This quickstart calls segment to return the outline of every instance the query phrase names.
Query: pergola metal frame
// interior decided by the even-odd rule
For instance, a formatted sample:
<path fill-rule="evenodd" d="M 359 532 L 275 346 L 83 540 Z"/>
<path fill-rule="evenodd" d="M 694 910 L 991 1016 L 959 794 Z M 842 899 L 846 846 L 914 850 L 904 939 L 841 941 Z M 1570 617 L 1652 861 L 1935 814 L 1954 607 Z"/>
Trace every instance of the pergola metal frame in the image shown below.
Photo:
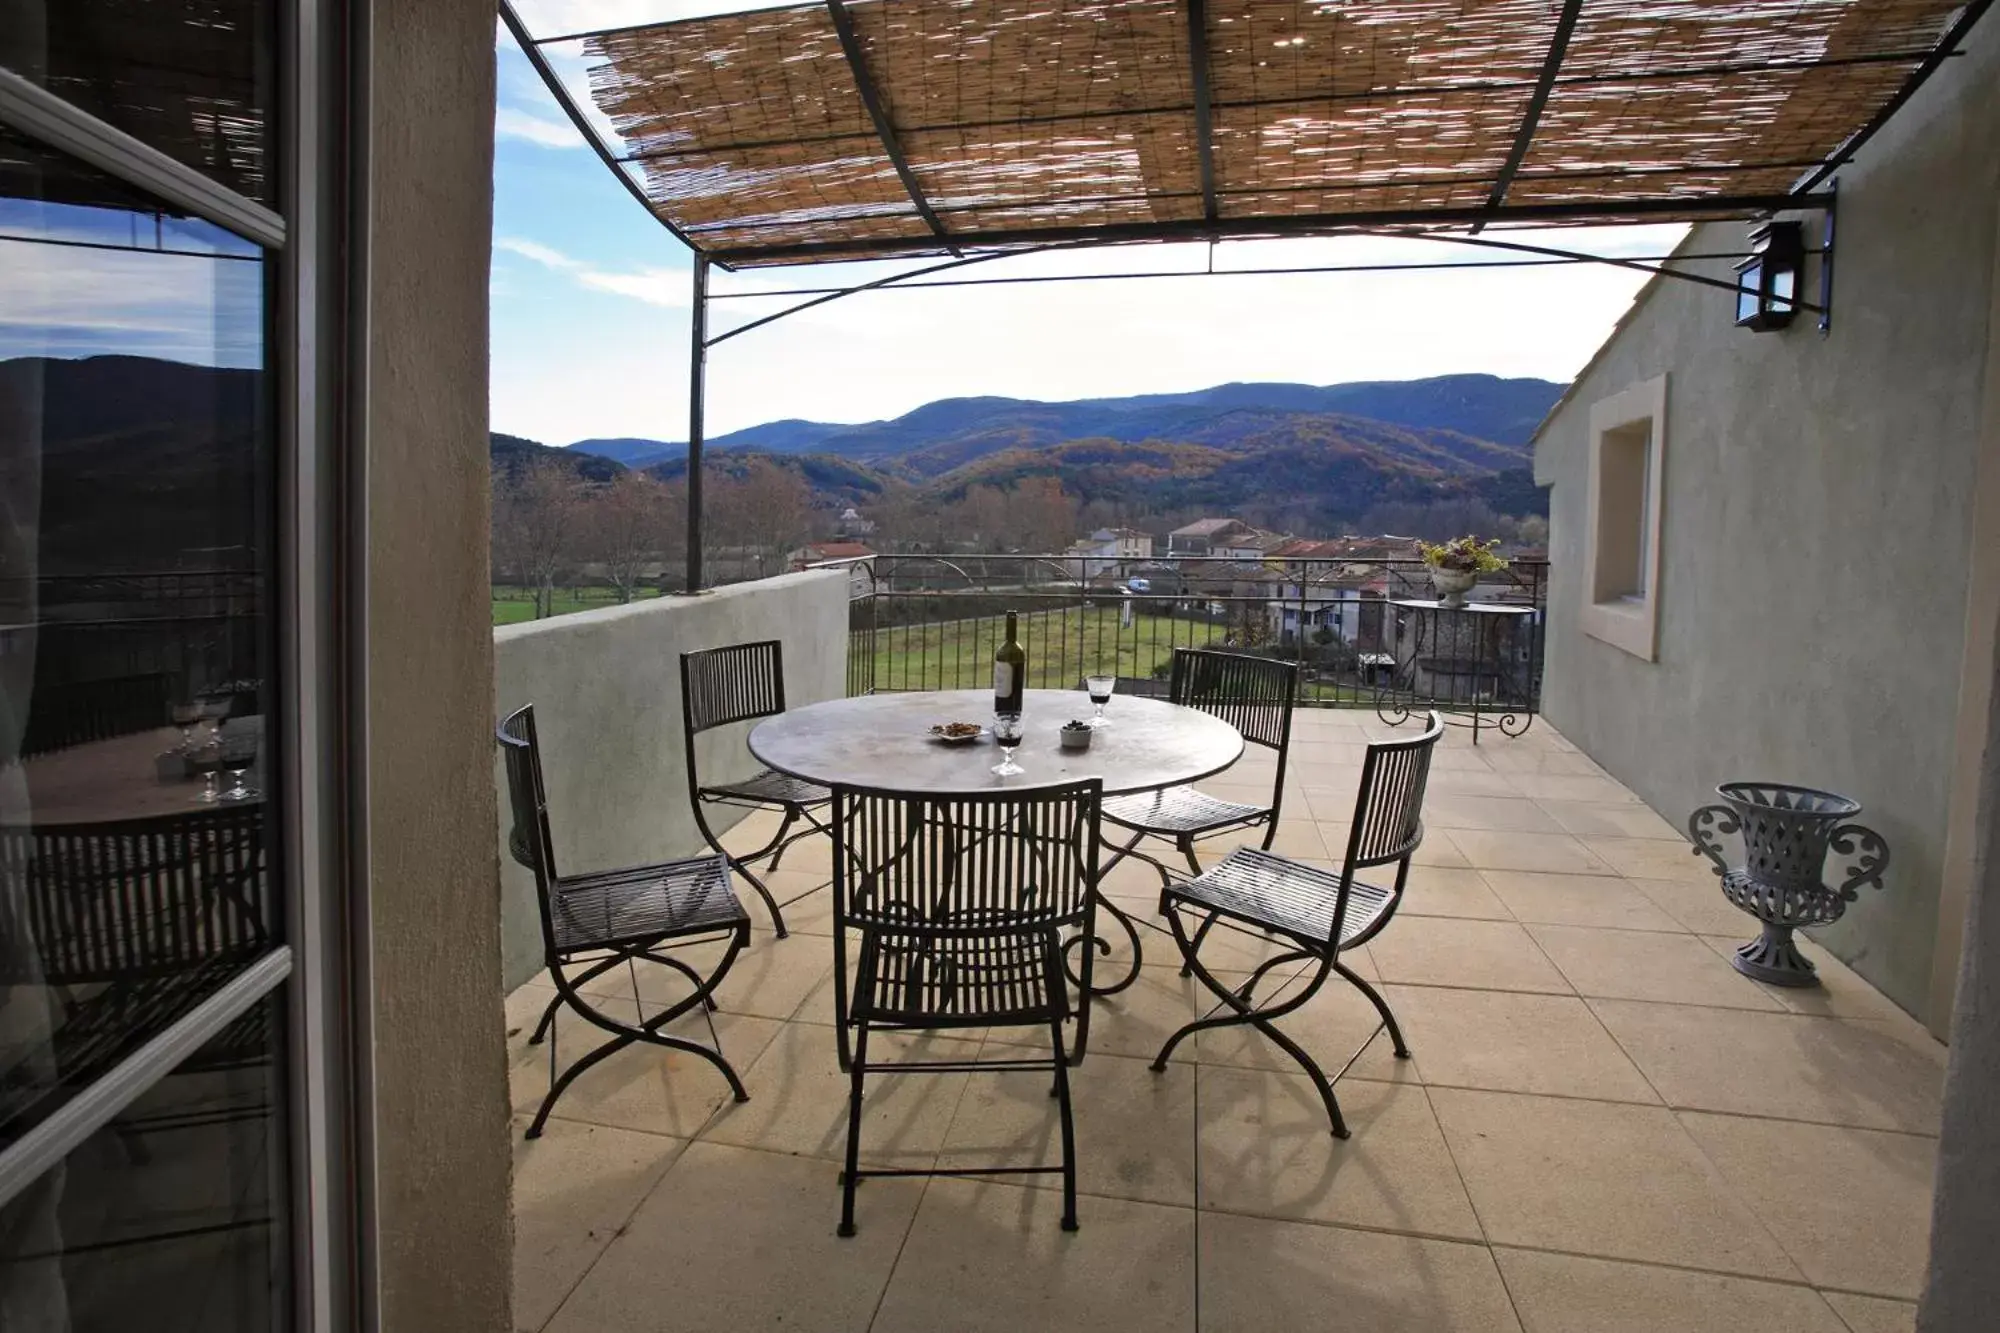
<path fill-rule="evenodd" d="M 1207 0 L 1181 0 L 1187 31 L 1192 108 L 1111 108 L 1103 116 L 1136 116 L 1192 110 L 1201 217 L 1008 229 L 956 228 L 942 217 L 1019 205 L 939 204 L 926 195 L 882 96 L 846 0 L 822 0 L 878 146 L 928 233 L 920 237 L 863 235 L 756 247 L 701 245 L 702 224 L 679 225 L 650 198 L 623 165 L 668 156 L 860 140 L 859 132 L 618 154 L 598 134 L 541 50 L 554 43 L 610 38 L 711 20 L 686 18 L 535 39 L 506 0 L 500 0 L 501 19 L 578 133 L 638 203 L 693 253 L 689 430 L 687 449 L 687 591 L 700 591 L 702 580 L 702 485 L 707 353 L 714 345 L 808 309 L 861 292 L 1062 281 L 1511 267 L 1599 263 L 1733 291 L 1734 283 L 1668 266 L 1669 262 L 1743 257 L 1739 254 L 1620 257 L 1483 236 L 1485 229 L 1499 225 L 1630 224 L 1652 219 L 1690 221 L 1808 212 L 1824 213 L 1819 302 L 1794 302 L 1828 329 L 1831 316 L 1834 172 L 1855 155 L 1958 47 L 1992 0 L 1969 0 L 1931 50 L 1600 76 L 1607 80 L 1818 69 L 1865 63 L 1916 63 L 1895 94 L 1823 160 L 1522 175 L 1551 96 L 1559 86 L 1590 81 L 1561 73 L 1585 0 L 1564 0 L 1533 85 L 1503 80 L 1492 88 L 1529 91 L 1511 145 L 1481 205 L 1232 217 L 1222 216 L 1214 150 L 1213 111 L 1284 103 L 1283 98 L 1217 103 L 1210 84 Z M 1473 246 L 1528 256 L 1506 260 L 1372 265 L 1314 265 L 1262 270 L 1215 270 L 1212 244 L 1224 240 L 1341 235 L 1389 236 Z M 1210 241 L 1209 266 L 1197 271 L 1029 275 L 997 279 L 921 279 L 1015 255 L 1138 243 Z M 1802 171 L 1791 188 L 1781 192 L 1509 203 L 1516 180 L 1644 177 L 1774 171 L 1788 166 Z M 940 254 L 948 260 L 843 287 L 772 292 L 711 294 L 710 266 L 794 265 Z M 709 301 L 794 295 L 808 299 L 714 335 L 709 332 Z M 1021 125 L 1015 120 L 918 126 L 917 132 Z M 1290 189 L 1338 192 L 1342 182 L 1331 179 L 1310 185 L 1244 191 L 1261 196 Z M 860 222 L 893 215 L 820 213 L 819 223 Z M 751 230 L 763 224 L 741 220 L 706 224 L 707 229 Z M 1399 90 L 1370 89 L 1367 99 L 1394 97 Z M 1337 100 L 1337 95 L 1315 95 L 1297 102 Z"/>

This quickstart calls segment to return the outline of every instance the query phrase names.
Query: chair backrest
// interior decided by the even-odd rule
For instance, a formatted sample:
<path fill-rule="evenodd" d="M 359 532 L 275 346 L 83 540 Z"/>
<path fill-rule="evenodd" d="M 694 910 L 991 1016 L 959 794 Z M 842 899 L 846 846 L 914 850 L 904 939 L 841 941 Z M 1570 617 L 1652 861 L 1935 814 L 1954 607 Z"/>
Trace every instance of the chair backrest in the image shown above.
<path fill-rule="evenodd" d="M 103 823 L 0 829 L 0 875 L 23 888 L 27 929 L 38 957 L 40 980 L 51 985 L 79 985 L 171 976 L 227 960 L 251 961 L 272 946 L 263 803 L 247 803 L 163 816 Z"/>
<path fill-rule="evenodd" d="M 1171 702 L 1199 709 L 1232 724 L 1248 741 L 1279 751 L 1282 756 L 1288 745 L 1298 674 L 1297 663 L 1253 655 L 1203 649 L 1177 648 L 1174 654 L 1169 695 Z"/>
<path fill-rule="evenodd" d="M 904 943 L 945 937 L 1017 939 L 1024 933 L 1087 923 L 1098 872 L 1101 780 L 960 796 L 926 796 L 835 787 L 832 822 L 837 902 L 845 924 Z M 1084 949 L 1082 966 L 1087 970 L 1090 950 Z"/>
<path fill-rule="evenodd" d="M 684 729 L 689 737 L 717 726 L 779 714 L 785 712 L 784 679 L 781 642 L 775 639 L 682 653 L 681 665 Z"/>
<path fill-rule="evenodd" d="M 1422 840 L 1421 816 L 1432 755 L 1445 727 L 1439 713 L 1431 711 L 1424 732 L 1408 739 L 1370 743 L 1365 753 L 1346 853 L 1345 870 L 1350 871 L 1405 859 Z"/>
<path fill-rule="evenodd" d="M 550 902 L 558 881 L 533 704 L 526 704 L 507 716 L 496 730 L 506 769 L 511 824 L 508 845 L 511 856 L 536 875 L 537 899 L 545 944 L 552 954 L 556 948 Z"/>

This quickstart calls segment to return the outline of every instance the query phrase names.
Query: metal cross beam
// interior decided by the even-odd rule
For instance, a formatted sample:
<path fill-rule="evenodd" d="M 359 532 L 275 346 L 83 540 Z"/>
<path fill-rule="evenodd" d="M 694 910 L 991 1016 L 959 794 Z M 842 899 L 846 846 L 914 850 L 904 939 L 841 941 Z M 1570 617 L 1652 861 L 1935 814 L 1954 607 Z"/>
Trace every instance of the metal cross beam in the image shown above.
<path fill-rule="evenodd" d="M 1206 33 L 1206 0 L 1185 0 L 1190 71 L 1202 201 L 1205 219 L 1213 223 L 1218 217 L 1212 138 L 1212 113 Z"/>
<path fill-rule="evenodd" d="M 909 166 L 897 135 L 867 68 L 864 52 L 844 0 L 826 0 L 826 4 L 858 91 L 884 150 L 919 214 L 937 237 L 948 237 L 947 229 L 932 208 L 922 188 Z"/>
<path fill-rule="evenodd" d="M 1565 0 L 1552 37 L 1549 51 L 1539 78 L 1530 96 L 1517 136 L 1489 194 L 1487 205 L 1488 211 L 1498 211 L 1531 146 L 1549 97 L 1561 70 L 1583 0 Z M 1474 226 L 1476 232 L 1483 223 Z"/>

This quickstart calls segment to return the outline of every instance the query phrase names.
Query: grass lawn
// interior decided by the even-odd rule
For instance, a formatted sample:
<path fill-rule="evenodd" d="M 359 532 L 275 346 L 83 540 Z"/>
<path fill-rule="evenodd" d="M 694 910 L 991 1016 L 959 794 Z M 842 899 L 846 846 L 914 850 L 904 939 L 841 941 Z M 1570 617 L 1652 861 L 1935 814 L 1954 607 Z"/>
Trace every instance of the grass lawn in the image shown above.
<path fill-rule="evenodd" d="M 525 587 L 496 585 L 492 589 L 492 623 L 497 626 L 526 622 L 535 619 L 535 603 L 531 590 Z M 556 589 L 552 604 L 552 616 L 619 604 L 616 589 L 606 585 Z M 658 596 L 658 591 L 651 589 L 640 589 L 634 599 L 640 599 Z"/>
<path fill-rule="evenodd" d="M 1083 675 L 1102 671 L 1126 677 L 1151 677 L 1157 667 L 1170 662 L 1174 647 L 1221 645 L 1228 626 L 1175 615 L 1136 614 L 1130 627 L 1121 626 L 1118 608 L 1070 608 L 1028 612 L 1021 615 L 1019 636 L 1027 657 L 1027 687 L 1072 689 Z M 992 616 L 930 623 L 882 627 L 877 630 L 873 680 L 878 690 L 975 688 L 991 684 L 994 654 L 1004 636 L 1004 618 Z"/>

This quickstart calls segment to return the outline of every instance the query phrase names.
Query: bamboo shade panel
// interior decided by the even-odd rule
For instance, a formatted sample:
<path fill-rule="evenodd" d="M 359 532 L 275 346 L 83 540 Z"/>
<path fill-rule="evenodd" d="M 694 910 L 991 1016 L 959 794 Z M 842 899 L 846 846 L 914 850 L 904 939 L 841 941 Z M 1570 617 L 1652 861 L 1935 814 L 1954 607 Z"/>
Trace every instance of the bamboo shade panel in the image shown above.
<path fill-rule="evenodd" d="M 1031 244 L 1105 227 L 1119 241 L 1184 237 L 1221 223 L 1233 233 L 1343 225 L 1461 226 L 1474 211 L 1493 224 L 1728 215 L 1784 195 L 1890 103 L 1950 30 L 1959 0 L 1583 0 L 1562 49 L 1564 0 L 1206 0 L 1199 40 L 1205 50 L 1209 131 L 1203 144 L 1188 0 L 851 0 L 851 55 L 825 3 L 622 29 L 576 40 L 596 107 L 617 131 L 616 151 L 656 213 L 704 252 L 732 265 L 943 252 L 963 236 L 981 247 Z"/>

